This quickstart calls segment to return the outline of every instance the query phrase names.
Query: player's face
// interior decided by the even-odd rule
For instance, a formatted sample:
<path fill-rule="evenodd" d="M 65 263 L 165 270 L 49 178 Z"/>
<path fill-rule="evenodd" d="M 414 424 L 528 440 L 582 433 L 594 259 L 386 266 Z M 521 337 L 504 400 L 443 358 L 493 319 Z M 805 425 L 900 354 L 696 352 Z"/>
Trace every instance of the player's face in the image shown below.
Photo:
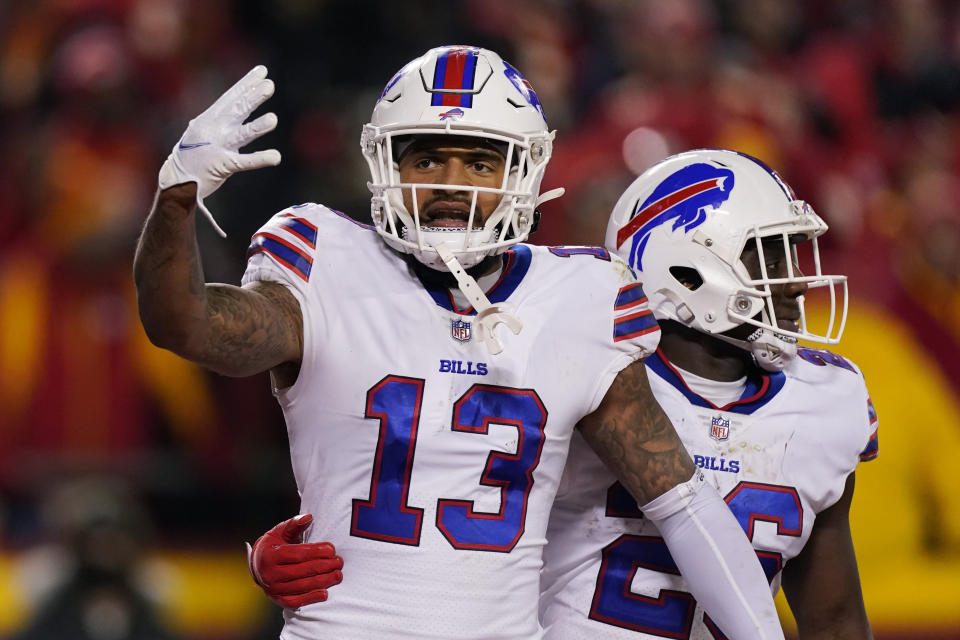
<path fill-rule="evenodd" d="M 446 140 L 442 138 L 434 143 L 419 145 L 402 156 L 399 161 L 400 180 L 405 183 L 449 184 L 451 188 L 416 189 L 416 197 L 421 227 L 465 228 L 470 213 L 473 191 L 457 186 L 501 188 L 505 165 L 504 156 L 491 148 L 470 146 L 468 142 L 461 139 Z M 480 228 L 499 203 L 501 194 L 479 191 L 477 195 L 476 210 L 473 223 L 474 228 Z M 409 189 L 404 189 L 403 198 L 407 211 L 413 212 L 413 195 Z"/>
<path fill-rule="evenodd" d="M 804 283 L 790 283 L 786 284 L 770 285 L 775 314 L 780 328 L 795 331 L 799 329 L 800 307 L 798 298 L 806 293 L 808 286 Z M 790 273 L 788 269 L 789 261 L 793 261 L 793 256 L 785 252 L 782 239 L 778 238 L 762 240 L 766 279 L 787 278 Z M 763 277 L 760 267 L 760 257 L 755 241 L 749 241 L 741 256 L 741 260 L 747 268 L 751 278 L 758 279 Z M 793 276 L 802 276 L 799 266 L 795 262 L 792 267 Z"/>

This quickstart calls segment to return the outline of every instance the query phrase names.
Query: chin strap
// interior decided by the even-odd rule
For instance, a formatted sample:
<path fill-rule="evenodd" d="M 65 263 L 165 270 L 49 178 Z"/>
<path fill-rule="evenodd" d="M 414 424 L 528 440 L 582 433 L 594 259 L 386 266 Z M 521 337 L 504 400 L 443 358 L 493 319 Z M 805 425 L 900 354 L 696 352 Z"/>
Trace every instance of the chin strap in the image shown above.
<path fill-rule="evenodd" d="M 737 339 L 723 334 L 709 334 L 716 338 L 750 352 L 758 366 L 766 371 L 775 373 L 784 369 L 797 353 L 797 342 L 796 338 L 773 332 L 765 328 L 759 327 L 744 340 Z"/>
<path fill-rule="evenodd" d="M 465 271 L 446 243 L 441 242 L 436 244 L 434 248 L 446 267 L 457 281 L 460 289 L 477 312 L 476 325 L 481 338 L 493 356 L 503 351 L 503 345 L 493 331 L 498 324 L 504 324 L 515 334 L 519 333 L 523 325 L 519 318 L 512 314 L 512 304 L 492 305 L 474 278 Z"/>
<path fill-rule="evenodd" d="M 558 198 L 564 195 L 565 192 L 565 188 L 559 187 L 540 194 L 535 202 L 534 209 L 535 209 L 544 203 Z"/>

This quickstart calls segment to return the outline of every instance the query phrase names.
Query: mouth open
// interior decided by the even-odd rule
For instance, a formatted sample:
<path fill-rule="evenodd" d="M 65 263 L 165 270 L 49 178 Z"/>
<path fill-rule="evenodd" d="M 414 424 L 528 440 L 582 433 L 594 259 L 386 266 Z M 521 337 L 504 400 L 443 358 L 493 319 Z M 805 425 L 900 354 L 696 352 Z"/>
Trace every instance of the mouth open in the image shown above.
<path fill-rule="evenodd" d="M 466 230 L 466 220 L 458 220 L 446 218 L 441 218 L 439 219 L 433 219 L 421 226 L 421 228 L 428 229 L 443 229 Z"/>
<path fill-rule="evenodd" d="M 424 211 L 421 217 L 421 228 L 448 230 L 466 230 L 470 212 L 470 205 L 452 202 L 438 202 Z M 474 224 L 474 228 L 480 228 L 478 225 Z"/>
<path fill-rule="evenodd" d="M 781 318 L 778 317 L 777 322 L 777 326 L 782 329 L 789 331 L 794 332 L 798 331 L 800 327 L 798 320 L 799 319 Z"/>

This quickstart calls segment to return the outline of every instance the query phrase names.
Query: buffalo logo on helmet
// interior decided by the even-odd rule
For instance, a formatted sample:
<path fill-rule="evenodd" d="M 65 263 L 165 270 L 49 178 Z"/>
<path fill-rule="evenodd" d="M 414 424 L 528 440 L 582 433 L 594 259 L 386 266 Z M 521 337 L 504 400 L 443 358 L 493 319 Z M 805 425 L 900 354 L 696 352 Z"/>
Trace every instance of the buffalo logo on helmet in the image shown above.
<path fill-rule="evenodd" d="M 629 259 L 629 265 L 642 271 L 642 256 L 650 233 L 659 226 L 672 222 L 674 232 L 682 226 L 684 234 L 706 221 L 706 207 L 717 207 L 728 199 L 734 186 L 734 173 L 729 169 L 704 163 L 696 163 L 681 168 L 663 180 L 643 202 L 638 204 L 634 216 L 617 233 L 617 248 L 621 247 L 627 240 L 632 238 Z"/>
<path fill-rule="evenodd" d="M 378 102 L 383 99 L 392 88 L 412 69 L 422 63 L 423 59 L 421 56 L 405 64 L 400 70 L 395 73 L 387 83 L 381 93 Z"/>
<path fill-rule="evenodd" d="M 536 109 L 545 120 L 545 117 L 541 102 L 530 84 L 515 67 L 504 61 L 504 74 L 517 89 L 529 104 Z"/>
<path fill-rule="evenodd" d="M 461 109 L 456 107 L 438 115 L 441 121 L 450 120 L 455 120 L 463 117 L 465 112 Z"/>

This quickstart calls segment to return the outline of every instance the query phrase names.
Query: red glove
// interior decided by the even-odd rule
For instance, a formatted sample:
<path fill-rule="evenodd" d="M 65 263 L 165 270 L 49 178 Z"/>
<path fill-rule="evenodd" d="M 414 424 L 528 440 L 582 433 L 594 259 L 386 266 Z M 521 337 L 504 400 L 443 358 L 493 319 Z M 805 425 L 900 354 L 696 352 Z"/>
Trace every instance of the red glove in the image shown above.
<path fill-rule="evenodd" d="M 252 548 L 247 543 L 248 565 L 253 578 L 271 600 L 285 608 L 294 608 L 327 600 L 327 588 L 342 582 L 343 560 L 335 554 L 334 546 L 329 542 L 311 543 L 302 543 L 303 533 L 312 522 L 312 515 L 306 513 L 287 520 L 275 526 L 257 540 Z"/>

